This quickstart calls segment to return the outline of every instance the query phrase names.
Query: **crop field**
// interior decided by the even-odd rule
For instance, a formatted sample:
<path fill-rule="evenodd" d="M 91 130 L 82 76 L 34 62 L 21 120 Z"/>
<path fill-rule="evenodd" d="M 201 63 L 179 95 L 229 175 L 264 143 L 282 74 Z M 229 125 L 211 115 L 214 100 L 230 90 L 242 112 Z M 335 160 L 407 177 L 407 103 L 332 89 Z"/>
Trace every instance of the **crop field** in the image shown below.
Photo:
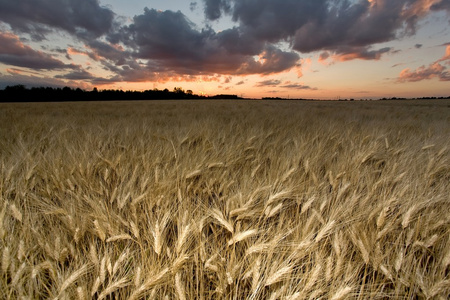
<path fill-rule="evenodd" d="M 450 289 L 450 100 L 324 102 L 320 101 L 203 101 L 84 102 L 0 104 L 0 299 L 385 299 L 449 299 Z"/>

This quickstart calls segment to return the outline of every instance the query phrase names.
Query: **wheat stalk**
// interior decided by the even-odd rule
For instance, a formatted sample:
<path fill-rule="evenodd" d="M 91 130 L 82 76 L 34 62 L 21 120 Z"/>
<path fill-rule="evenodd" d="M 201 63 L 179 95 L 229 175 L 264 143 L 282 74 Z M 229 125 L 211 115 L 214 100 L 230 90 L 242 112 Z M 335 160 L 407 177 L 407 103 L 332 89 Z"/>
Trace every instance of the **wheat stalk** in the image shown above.
<path fill-rule="evenodd" d="M 142 296 L 148 290 L 152 287 L 158 284 L 162 281 L 163 281 L 166 276 L 169 270 L 170 269 L 166 268 L 162 270 L 157 274 L 149 278 L 141 285 L 130 295 L 129 300 L 134 300 Z"/>
<path fill-rule="evenodd" d="M 218 221 L 220 225 L 221 225 L 231 233 L 233 233 L 234 232 L 233 225 L 227 221 L 225 219 L 223 216 L 222 212 L 221 212 L 217 209 L 213 209 L 211 214 L 214 219 Z"/>
<path fill-rule="evenodd" d="M 5 247 L 3 250 L 2 257 L 2 272 L 4 275 L 7 271 L 9 267 L 11 261 L 11 257 L 9 247 Z"/>
<path fill-rule="evenodd" d="M 228 245 L 230 246 L 234 244 L 244 240 L 248 238 L 257 234 L 258 232 L 258 230 L 254 229 L 250 229 L 252 230 L 249 230 L 232 235 L 234 236 L 228 241 Z"/>
<path fill-rule="evenodd" d="M 22 214 L 18 209 L 15 204 L 11 204 L 10 207 L 11 213 L 12 215 L 17 221 L 22 222 Z"/>
<path fill-rule="evenodd" d="M 99 220 L 94 220 L 94 225 L 97 233 L 99 237 L 102 241 L 105 241 L 106 237 L 106 235 L 105 231 L 98 221 Z"/>
<path fill-rule="evenodd" d="M 181 234 L 179 236 L 176 245 L 176 250 L 177 254 L 180 254 L 187 238 L 190 231 L 190 223 L 182 228 Z"/>
<path fill-rule="evenodd" d="M 116 281 L 116 282 L 110 284 L 107 288 L 102 291 L 98 297 L 99 300 L 106 298 L 107 296 L 111 294 L 118 289 L 126 287 L 128 284 L 129 286 L 129 279 L 125 277 L 121 279 Z"/>
<path fill-rule="evenodd" d="M 315 242 L 317 243 L 318 242 L 326 236 L 328 235 L 330 230 L 334 227 L 335 221 L 336 220 L 333 220 L 329 222 L 320 230 L 315 238 Z"/>
<path fill-rule="evenodd" d="M 88 265 L 86 264 L 82 266 L 82 267 L 75 271 L 68 277 L 65 280 L 62 284 L 59 290 L 59 295 L 60 295 L 72 284 L 80 277 L 86 273 L 88 269 Z"/>
<path fill-rule="evenodd" d="M 330 299 L 331 300 L 340 300 L 347 296 L 352 290 L 352 288 L 348 286 L 347 286 L 339 289 Z"/>
<path fill-rule="evenodd" d="M 265 283 L 265 286 L 269 286 L 282 280 L 289 274 L 292 272 L 293 266 L 292 268 L 291 264 L 280 269 L 268 277 Z"/>
<path fill-rule="evenodd" d="M 106 238 L 106 242 L 110 243 L 111 242 L 115 242 L 121 240 L 132 240 L 132 237 L 128 234 L 119 234 L 121 235 L 116 235 L 111 237 L 107 239 Z"/>
<path fill-rule="evenodd" d="M 175 287 L 177 294 L 179 300 L 186 300 L 185 291 L 181 277 L 181 273 L 179 271 L 175 276 Z"/>

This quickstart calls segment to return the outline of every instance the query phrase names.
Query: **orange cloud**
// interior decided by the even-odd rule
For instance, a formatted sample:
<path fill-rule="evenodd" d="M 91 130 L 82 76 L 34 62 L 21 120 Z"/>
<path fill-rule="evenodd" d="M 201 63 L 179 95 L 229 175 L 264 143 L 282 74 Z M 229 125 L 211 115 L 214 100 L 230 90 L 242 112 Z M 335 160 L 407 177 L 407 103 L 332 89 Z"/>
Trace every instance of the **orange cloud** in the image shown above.
<path fill-rule="evenodd" d="M 397 81 L 400 82 L 415 82 L 435 78 L 439 78 L 440 81 L 450 81 L 450 74 L 447 70 L 447 68 L 439 63 L 443 62 L 447 62 L 447 65 L 450 61 L 450 44 L 446 48 L 445 55 L 440 59 L 429 65 L 428 67 L 422 66 L 413 71 L 408 68 L 402 70 Z"/>
<path fill-rule="evenodd" d="M 450 76 L 446 70 L 446 68 L 437 62 L 436 62 L 427 67 L 422 66 L 413 71 L 408 68 L 402 70 L 397 81 L 402 82 L 415 82 L 434 78 L 438 77 L 442 81 L 446 81 L 450 80 Z"/>
<path fill-rule="evenodd" d="M 101 59 L 101 57 L 94 52 L 92 51 L 83 51 L 76 49 L 72 47 L 69 47 L 67 51 L 69 55 L 79 55 L 86 56 L 90 58 L 95 61 L 100 61 Z"/>
<path fill-rule="evenodd" d="M 441 0 L 419 0 L 412 4 L 405 4 L 403 8 L 402 15 L 403 16 L 407 18 L 418 17 L 422 16 L 428 13 L 433 5 L 435 5 L 441 2 Z"/>
<path fill-rule="evenodd" d="M 357 59 L 366 60 L 379 60 L 383 54 L 388 52 L 392 49 L 388 47 L 377 50 L 369 50 L 365 48 L 361 49 L 357 48 L 353 52 L 351 51 L 347 53 L 340 53 L 333 55 L 332 56 L 333 60 L 336 61 L 343 62 Z"/>
<path fill-rule="evenodd" d="M 447 61 L 445 60 L 450 60 L 450 46 L 449 44 L 446 48 L 445 54 L 442 58 L 438 60 L 438 62 Z"/>

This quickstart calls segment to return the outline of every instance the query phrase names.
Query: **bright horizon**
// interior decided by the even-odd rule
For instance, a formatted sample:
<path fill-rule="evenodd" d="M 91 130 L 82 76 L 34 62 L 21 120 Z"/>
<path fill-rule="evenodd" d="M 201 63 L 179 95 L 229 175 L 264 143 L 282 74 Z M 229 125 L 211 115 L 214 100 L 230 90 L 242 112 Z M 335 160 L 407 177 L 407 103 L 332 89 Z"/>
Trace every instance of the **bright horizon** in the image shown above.
<path fill-rule="evenodd" d="M 0 0 L 0 89 L 10 85 L 22 84 L 27 86 L 78 87 L 89 90 L 95 87 L 102 89 L 144 90 L 180 87 L 200 95 L 234 94 L 248 98 L 272 97 L 326 99 L 349 98 L 358 99 L 392 97 L 445 97 L 450 95 L 450 0 L 341 0 L 200 0 L 196 1 L 130 0 L 24 0 L 18 1 Z"/>

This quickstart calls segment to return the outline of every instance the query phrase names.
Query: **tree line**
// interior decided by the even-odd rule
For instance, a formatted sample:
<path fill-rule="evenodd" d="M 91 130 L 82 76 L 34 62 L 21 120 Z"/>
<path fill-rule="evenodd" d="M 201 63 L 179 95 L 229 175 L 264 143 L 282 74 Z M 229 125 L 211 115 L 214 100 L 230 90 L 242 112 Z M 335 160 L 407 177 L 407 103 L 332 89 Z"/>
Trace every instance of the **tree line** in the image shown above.
<path fill-rule="evenodd" d="M 8 86 L 4 89 L 0 91 L 0 102 L 38 102 L 75 101 L 97 101 L 120 100 L 130 100 L 183 99 L 204 99 L 209 97 L 194 94 L 192 90 L 184 90 L 179 87 L 175 87 L 171 92 L 167 89 L 162 90 L 156 89 L 141 91 L 128 91 L 108 89 L 100 90 L 94 88 L 90 91 L 83 90 L 79 88 L 63 87 L 64 88 L 41 87 L 36 87 L 28 88 L 23 85 L 17 85 L 13 86 Z"/>

